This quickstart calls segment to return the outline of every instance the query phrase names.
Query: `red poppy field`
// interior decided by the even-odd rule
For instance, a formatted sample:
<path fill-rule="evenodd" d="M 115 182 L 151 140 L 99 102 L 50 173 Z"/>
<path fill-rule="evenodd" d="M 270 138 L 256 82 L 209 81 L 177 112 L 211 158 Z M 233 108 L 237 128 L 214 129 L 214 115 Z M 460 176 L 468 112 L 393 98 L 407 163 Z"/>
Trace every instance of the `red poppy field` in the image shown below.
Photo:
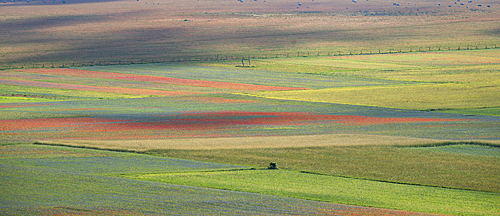
<path fill-rule="evenodd" d="M 5 103 L 1 104 L 4 117 L 0 121 L 1 141 L 6 142 L 27 142 L 60 139 L 118 140 L 200 137 L 232 137 L 298 135 L 357 133 L 364 134 L 402 136 L 448 140 L 496 139 L 498 135 L 495 131 L 497 122 L 494 117 L 468 116 L 441 113 L 334 104 L 277 100 L 249 96 L 258 92 L 289 91 L 327 87 L 328 83 L 336 83 L 340 81 L 333 77 L 305 76 L 301 74 L 277 74 L 269 80 L 270 72 L 241 69 L 206 68 L 197 66 L 160 64 L 152 65 L 97 67 L 93 70 L 64 68 L 58 69 L 29 69 L 0 72 L 0 87 L 6 96 L 17 98 L 41 98 L 46 102 L 16 103 Z M 359 81 L 344 79 L 342 85 L 359 86 Z M 399 84 L 399 81 L 385 81 L 376 84 L 382 86 Z M 213 81 L 223 75 L 227 76 L 223 82 Z M 192 72 L 205 79 L 194 80 Z M 462 128 L 467 129 L 468 133 L 461 133 Z M 272 87 L 270 83 L 280 83 Z M 366 82 L 379 82 L 374 79 Z M 300 82 L 303 87 L 295 86 Z M 121 69 L 127 73 L 117 72 Z M 245 77 L 252 77 L 252 81 Z"/>
<path fill-rule="evenodd" d="M 62 89 L 67 90 L 90 91 L 109 93 L 123 94 L 134 95 L 147 95 L 166 96 L 170 96 L 184 94 L 192 94 L 194 93 L 181 92 L 167 91 L 163 91 L 144 89 L 134 89 L 115 87 L 90 86 L 86 85 L 79 85 L 60 83 L 41 82 L 37 81 L 4 80 L 0 80 L 0 83 L 7 85 L 26 86 L 34 87 L 51 88 Z"/>
<path fill-rule="evenodd" d="M 448 119 L 403 117 L 399 118 L 355 116 L 349 115 L 326 115 L 297 112 L 253 112 L 231 111 L 220 111 L 216 112 L 190 112 L 177 115 L 153 115 L 154 119 L 142 120 L 94 118 L 84 118 L 80 117 L 70 118 L 11 119 L 7 120 L 0 120 L 0 129 L 5 136 L 18 136 L 38 138 L 39 140 L 48 139 L 56 139 L 64 133 L 66 138 L 81 139 L 144 139 L 178 137 L 191 137 L 197 134 L 206 134 L 203 136 L 220 137 L 234 136 L 235 132 L 251 128 L 258 130 L 263 127 L 274 126 L 305 126 L 317 124 L 327 124 L 353 126 L 373 126 L 391 124 L 472 121 L 468 119 Z M 58 111 L 98 111 L 102 109 L 61 109 Z M 120 137 L 116 137 L 117 133 L 124 134 Z M 77 137 L 68 137 L 72 135 Z"/>
<path fill-rule="evenodd" d="M 51 70 L 41 69 L 29 69 L 27 70 L 17 70 L 20 72 L 24 72 L 49 75 L 54 75 L 74 77 L 92 78 L 121 80 L 126 81 L 149 82 L 167 84 L 179 85 L 194 86 L 215 88 L 245 90 L 262 91 L 260 90 L 269 91 L 298 90 L 307 88 L 280 87 L 276 86 L 255 85 L 240 83 L 232 83 L 198 80 L 182 79 L 169 77 L 147 76 L 143 75 L 129 74 L 105 72 L 99 71 L 100 72 L 74 69 L 55 69 Z"/>

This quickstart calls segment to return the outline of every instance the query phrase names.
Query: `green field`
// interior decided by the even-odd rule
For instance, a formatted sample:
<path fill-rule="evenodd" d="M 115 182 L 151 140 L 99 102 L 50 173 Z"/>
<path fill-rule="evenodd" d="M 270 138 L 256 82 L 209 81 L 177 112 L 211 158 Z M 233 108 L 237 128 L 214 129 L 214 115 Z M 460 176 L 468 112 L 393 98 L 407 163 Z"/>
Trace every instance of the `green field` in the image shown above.
<path fill-rule="evenodd" d="M 410 0 L 403 2 L 385 0 L 353 1 L 318 0 L 303 2 L 286 1 L 183 0 L 127 1 L 84 0 L 7 2 L 0 4 L 0 152 L 0 215 L 436 215 L 500 215 L 500 4 L 499 0 L 450 1 Z M 265 169 L 272 162 L 277 163 L 279 170 Z"/>
<path fill-rule="evenodd" d="M 0 96 L 0 103 L 14 103 L 39 102 L 46 102 L 51 101 L 51 100 L 40 98 L 36 98 L 18 97 L 14 97 Z"/>
<path fill-rule="evenodd" d="M 266 166 L 271 161 L 276 162 L 282 169 L 318 173 L 336 176 L 343 176 L 389 182 L 436 186 L 443 187 L 467 189 L 500 193 L 500 182 L 498 178 L 500 165 L 500 160 L 498 156 L 498 147 L 480 148 L 476 151 L 484 152 L 480 155 L 471 155 L 453 154 L 443 151 L 417 151 L 419 150 L 434 149 L 435 147 L 414 148 L 389 146 L 333 146 L 329 147 L 287 148 L 248 149 L 204 150 L 153 150 L 145 152 L 155 155 L 217 162 L 241 164 L 257 166 Z M 495 157 L 485 155 L 495 154 Z"/>
<path fill-rule="evenodd" d="M 321 174 L 307 166 L 301 166 L 305 169 L 294 171 L 284 165 L 286 161 L 277 162 L 279 170 L 268 170 L 255 166 L 245 166 L 158 157 L 134 153 L 39 145 L 18 145 L 0 145 L 1 172 L 4 195 L 0 200 L 4 203 L 8 203 L 9 207 L 1 210 L 3 214 L 29 213 L 37 214 L 144 214 L 151 212 L 166 214 L 180 213 L 184 214 L 199 213 L 224 214 L 230 211 L 235 213 L 264 214 L 270 213 L 285 214 L 292 211 L 300 215 L 329 213 L 390 214 L 400 214 L 411 215 L 415 212 L 460 215 L 491 215 L 498 212 L 498 193 L 441 187 L 379 181 L 328 174 Z M 423 152 L 420 157 L 425 154 L 440 157 L 447 155 L 459 159 L 465 154 L 463 150 L 474 149 L 476 157 L 484 161 L 489 158 L 499 158 L 499 154 L 483 155 L 494 147 L 471 145 L 448 145 L 437 148 L 448 149 L 435 154 L 434 147 L 405 147 L 408 151 Z M 327 165 L 319 158 L 309 160 Z M 377 207 L 360 210 L 358 206 Z M 428 169 L 438 161 L 428 162 Z M 307 150 L 290 148 L 289 154 L 294 150 L 306 151 Z M 470 157 L 465 159 L 470 164 L 474 164 Z M 151 202 L 160 198 L 163 202 Z M 259 155 L 255 149 L 249 151 Z M 247 206 L 248 201 L 254 204 Z M 328 151 L 322 151 L 326 156 Z M 455 149 L 462 149 L 459 153 Z M 206 188 L 224 189 L 215 190 Z M 261 154 L 260 159 L 265 160 Z M 330 164 L 342 164 L 338 162 Z"/>
<path fill-rule="evenodd" d="M 462 109 L 446 110 L 440 112 L 458 113 L 468 115 L 484 115 L 499 116 L 500 114 L 500 108 L 496 107 L 492 108 L 488 108 L 470 109 Z"/>
<path fill-rule="evenodd" d="M 389 214 L 422 215 L 414 212 L 372 208 L 314 201 L 283 196 L 239 192 L 161 183 L 123 178 L 132 174 L 153 173 L 191 173 L 195 171 L 247 170 L 251 167 L 158 157 L 134 153 L 51 146 L 13 145 L 0 145 L 0 187 L 2 191 L 0 202 L 3 207 L 0 211 L 2 215 L 133 215 L 181 214 L 186 215 L 201 214 L 228 215 L 252 214 L 250 215 L 279 214 L 309 215 L 318 214 Z"/>
<path fill-rule="evenodd" d="M 451 153 L 460 154 L 474 155 L 485 156 L 491 156 L 500 157 L 500 152 L 499 154 L 500 149 L 496 147 L 485 146 L 475 145 L 468 145 L 464 144 L 462 145 L 451 145 L 445 146 L 429 147 L 425 147 L 417 148 L 415 149 L 437 152 Z"/>
<path fill-rule="evenodd" d="M 239 202 L 252 202 L 240 197 L 239 192 L 265 194 L 292 200 L 276 213 L 293 211 L 295 202 L 321 201 L 333 205 L 351 205 L 400 211 L 446 214 L 489 215 L 499 212 L 496 204 L 500 190 L 500 158 L 497 151 L 499 122 L 497 110 L 496 64 L 464 65 L 464 70 L 452 73 L 458 66 L 445 63 L 441 66 L 429 65 L 417 61 L 414 65 L 383 72 L 385 65 L 367 66 L 359 71 L 322 73 L 315 71 L 306 72 L 274 71 L 257 61 L 251 69 L 231 67 L 231 62 L 212 64 L 154 64 L 51 69 L 10 70 L 0 73 L 4 98 L 0 115 L 3 143 L 32 142 L 124 151 L 131 150 L 144 154 L 119 153 L 100 150 L 72 149 L 61 155 L 54 150 L 33 151 L 33 146 L 15 145 L 16 151 L 4 151 L 3 177 L 23 176 L 20 184 L 31 185 L 24 188 L 8 179 L 5 184 L 10 195 L 4 199 L 8 212 L 25 211 L 37 213 L 67 211 L 72 213 L 89 211 L 101 214 L 127 206 L 125 214 L 140 213 L 159 206 L 151 203 L 142 208 L 136 206 L 139 201 L 126 198 L 139 191 L 144 200 L 158 199 L 150 196 L 172 196 L 164 190 L 159 194 L 150 189 L 150 184 L 163 188 L 192 186 L 198 195 L 180 202 L 197 202 L 213 195 L 210 188 L 227 190 L 228 196 L 241 201 L 212 209 L 216 213 L 229 209 L 240 212 Z M 125 190 L 114 204 L 103 202 L 108 195 L 93 198 L 71 210 L 72 203 L 89 193 L 117 193 L 106 189 L 107 185 L 125 181 L 132 178 L 139 188 Z M 214 168 L 205 168 L 194 165 L 195 170 L 154 162 L 166 157 L 187 159 L 193 163 L 211 163 L 224 164 Z M 413 96 L 430 95 L 423 106 L 401 100 L 401 89 L 414 91 Z M 54 192 L 51 185 L 42 188 L 36 181 L 48 182 L 53 179 L 66 186 L 59 192 Z M 329 57 L 300 58 L 302 66 L 322 60 L 327 67 Z M 321 92 L 336 100 L 347 99 L 347 103 L 318 100 L 313 92 Z M 178 212 L 203 212 L 206 206 L 188 205 Z M 259 170 L 270 162 L 277 162 L 280 171 Z M 485 56 L 492 50 L 479 50 L 467 55 Z M 363 105 L 360 98 L 375 101 L 382 99 L 378 104 Z M 81 177 L 61 177 L 61 173 L 83 173 Z M 300 215 L 321 211 L 315 205 Z M 443 95 L 465 100 L 442 101 Z M 263 211 L 251 209 L 242 211 L 257 215 Z M 358 63 L 348 61 L 343 66 L 355 67 Z M 421 58 L 435 53 L 413 53 Z M 178 209 L 178 205 L 162 204 L 166 208 Z M 281 184 L 264 187 L 270 180 Z M 451 51 L 444 54 L 460 55 L 462 51 Z M 47 194 L 58 198 L 42 201 Z M 23 205 L 35 205 L 34 209 L 22 209 Z M 385 54 L 393 59 L 403 54 Z M 42 175 L 47 169 L 57 174 Z M 173 213 L 156 209 L 155 213 Z M 25 175 L 19 172 L 24 169 L 30 169 Z M 70 182 L 78 182 L 75 190 Z M 381 61 L 373 58 L 366 63 Z M 418 76 L 419 71 L 431 71 Z M 168 144 L 168 140 L 176 140 L 175 144 Z M 91 151 L 89 156 L 79 151 Z M 181 190 L 172 197 L 185 193 Z M 338 98 L 331 92 L 340 92 Z M 325 212 L 334 212 L 332 206 Z M 67 194 L 77 194 L 75 199 Z M 352 207 L 347 212 L 356 213 Z M 233 171 L 232 167 L 243 170 Z"/>
<path fill-rule="evenodd" d="M 486 215 L 495 214 L 499 211 L 498 204 L 499 197 L 498 193 L 492 193 L 418 186 L 385 183 L 366 180 L 345 178 L 288 171 L 274 170 L 248 170 L 243 171 L 209 172 L 154 174 L 131 175 L 126 178 L 176 184 L 203 187 L 268 194 L 339 203 L 422 212 L 457 215 L 461 214 L 472 215 Z"/>
<path fill-rule="evenodd" d="M 405 81 L 413 83 L 387 85 L 359 86 L 355 85 L 342 88 L 328 88 L 281 92 L 263 92 L 252 95 L 262 97 L 280 99 L 333 103 L 421 110 L 439 110 L 493 108 L 491 115 L 499 115 L 495 110 L 500 92 L 498 74 L 499 53 L 497 49 L 480 51 L 472 50 L 435 52 L 427 53 L 404 53 L 377 55 L 334 57 L 318 57 L 281 60 L 266 60 L 256 61 L 256 68 L 279 71 L 319 74 L 336 77 L 344 77 L 391 81 Z"/>

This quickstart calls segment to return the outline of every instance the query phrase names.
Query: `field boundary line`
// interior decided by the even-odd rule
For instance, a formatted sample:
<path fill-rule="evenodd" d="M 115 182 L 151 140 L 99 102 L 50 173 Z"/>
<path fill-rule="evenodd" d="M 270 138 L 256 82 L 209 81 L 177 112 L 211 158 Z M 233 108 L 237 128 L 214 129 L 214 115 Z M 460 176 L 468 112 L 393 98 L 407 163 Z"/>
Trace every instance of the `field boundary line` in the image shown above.
<path fill-rule="evenodd" d="M 32 143 L 25 143 L 28 144 L 38 145 L 45 146 L 51 146 L 64 147 L 77 148 L 86 149 L 97 150 L 108 151 L 117 152 L 130 153 L 145 154 L 144 152 L 140 151 L 133 150 L 127 149 L 106 148 L 95 147 L 91 146 L 86 146 L 74 145 L 55 143 L 51 143 L 40 141 L 36 141 Z"/>
<path fill-rule="evenodd" d="M 365 180 L 378 182 L 395 184 L 404 185 L 420 186 L 425 187 L 439 188 L 448 189 L 459 190 L 472 191 L 489 193 L 496 194 L 500 194 L 500 193 L 488 191 L 478 190 L 463 188 L 440 186 L 425 184 L 406 182 L 401 182 L 385 180 L 373 179 L 361 177 L 348 176 L 342 175 L 338 175 L 328 174 L 311 171 L 306 171 L 302 170 L 300 171 L 296 171 L 305 174 L 318 175 L 328 176 L 337 177 L 351 179 Z M 288 170 L 290 171 L 294 171 L 296 170 Z"/>
<path fill-rule="evenodd" d="M 260 171 L 267 170 L 271 172 L 278 170 L 288 172 L 292 172 L 304 174 L 317 175 L 333 177 L 359 180 L 370 181 L 385 183 L 403 185 L 417 186 L 424 187 L 439 188 L 455 190 L 460 190 L 480 192 L 496 194 L 500 194 L 495 192 L 462 188 L 455 187 L 439 186 L 427 184 L 423 184 L 408 182 L 401 182 L 385 180 L 373 179 L 367 178 L 342 175 L 327 174 L 318 172 L 302 170 L 281 169 L 277 169 L 259 168 L 252 167 L 248 168 L 223 169 L 191 171 L 181 172 L 165 172 L 143 173 L 137 173 L 113 174 L 113 176 L 122 177 L 130 176 L 134 176 L 162 174 L 169 175 L 185 174 L 208 173 L 217 173 L 232 172 L 245 171 L 249 172 L 254 171 Z"/>
<path fill-rule="evenodd" d="M 167 175 L 186 174 L 204 173 L 208 173 L 213 172 L 213 173 L 218 172 L 225 172 L 246 171 L 267 170 L 269 169 L 265 168 L 257 168 L 248 166 L 248 168 L 242 168 L 226 169 L 222 169 L 202 170 L 182 171 L 164 172 L 156 172 L 136 173 L 125 173 L 111 174 L 108 176 L 122 177 L 131 176 L 152 175 L 159 175 L 163 174 Z M 199 160 L 195 160 L 183 159 L 181 160 L 192 161 L 201 161 Z M 247 166 L 245 165 L 238 165 L 241 166 Z M 182 159 L 180 158 L 174 158 L 177 159 Z M 217 162 L 213 162 L 211 163 L 215 163 Z M 160 157 L 162 156 L 157 156 Z"/>
<path fill-rule="evenodd" d="M 294 52 L 288 51 L 283 51 L 279 53 L 260 53 L 248 55 L 242 54 L 214 54 L 194 56 L 173 56 L 169 58 L 163 57 L 156 59 L 129 59 L 109 61 L 109 60 L 78 62 L 67 62 L 55 63 L 51 62 L 25 63 L 15 63 L 0 65 L 0 71 L 15 69 L 40 68 L 59 68 L 103 66 L 124 65 L 146 64 L 159 63 L 199 63 L 222 62 L 239 62 L 242 60 L 266 59 L 289 58 L 304 57 L 327 56 L 347 56 L 370 55 L 378 55 L 402 53 L 417 53 L 434 52 L 457 51 L 483 50 L 500 49 L 497 44 L 482 44 L 472 45 L 461 45 L 457 47 L 435 45 L 431 47 L 427 46 L 418 47 L 392 48 L 385 48 L 365 50 L 361 49 L 357 50 L 350 49 L 341 51 L 337 50 L 325 51 L 302 51 Z"/>
<path fill-rule="evenodd" d="M 441 143 L 427 144 L 404 145 L 395 145 L 395 147 L 404 148 L 426 147 L 439 147 L 443 146 L 462 145 L 473 145 L 486 146 L 491 147 L 500 148 L 500 141 L 491 140 L 479 141 L 473 140 L 469 140 L 471 141 L 445 141 Z"/>

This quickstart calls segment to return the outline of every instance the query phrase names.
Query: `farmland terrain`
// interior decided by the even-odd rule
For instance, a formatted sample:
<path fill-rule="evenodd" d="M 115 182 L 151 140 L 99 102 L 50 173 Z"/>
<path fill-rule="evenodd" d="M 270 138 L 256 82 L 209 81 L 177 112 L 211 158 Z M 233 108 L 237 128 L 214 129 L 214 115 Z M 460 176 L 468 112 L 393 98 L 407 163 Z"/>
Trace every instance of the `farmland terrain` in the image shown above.
<path fill-rule="evenodd" d="M 431 1 L 412 0 L 404 1 L 375 0 L 365 1 L 346 1 L 310 0 L 303 2 L 280 0 L 239 1 L 235 0 L 209 1 L 188 0 L 184 1 L 164 0 L 145 1 L 95 1 L 75 0 L 48 2 L 36 1 L 19 1 L 0 4 L 2 12 L 0 16 L 0 67 L 5 68 L 68 66 L 183 61 L 202 61 L 222 59 L 240 59 L 244 57 L 281 57 L 303 55 L 323 55 L 404 51 L 484 48 L 500 46 L 499 32 L 500 28 L 500 2 L 493 0 L 477 0 L 470 3 L 447 0 Z"/>
<path fill-rule="evenodd" d="M 499 121 L 496 93 L 461 91 L 467 100 L 452 102 L 429 100 L 426 109 L 359 105 L 355 98 L 345 103 L 314 101 L 314 93 L 308 98 L 277 98 L 271 94 L 301 95 L 303 91 L 385 88 L 432 86 L 442 86 L 442 92 L 433 93 L 432 97 L 443 97 L 456 85 L 465 83 L 475 89 L 497 81 L 488 79 L 495 72 L 498 59 L 496 52 L 489 50 L 451 51 L 403 54 L 417 59 L 412 66 L 398 67 L 385 73 L 381 79 L 376 71 L 387 67 L 369 67 L 364 76 L 333 70 L 301 72 L 300 65 L 294 73 L 287 68 L 273 69 L 269 60 L 256 60 L 253 68 L 239 68 L 228 62 L 194 64 L 176 64 L 166 63 L 68 68 L 13 69 L 1 72 L 1 85 L 5 92 L 2 107 L 2 143 L 30 143 L 83 147 L 136 152 L 171 158 L 180 158 L 264 169 L 270 161 L 277 162 L 282 170 L 279 178 L 265 172 L 247 171 L 202 172 L 170 174 L 163 170 L 155 171 L 113 172 L 116 177 L 143 181 L 212 188 L 290 197 L 303 199 L 424 213 L 488 215 L 499 210 L 494 207 L 500 190 L 499 173 L 498 137 Z M 448 72 L 457 65 L 442 59 L 439 67 L 417 62 L 421 58 L 436 58 L 441 55 L 462 55 L 473 56 L 481 62 L 482 56 L 489 56 L 491 63 L 483 63 L 484 70 L 473 70 L 475 64 L 465 63 L 460 66 L 470 69 L 457 73 Z M 325 69 L 342 65 L 347 69 L 360 65 L 348 58 L 336 59 L 329 57 L 299 57 L 296 61 L 313 66 L 321 61 Z M 348 194 L 336 194 L 339 188 L 313 188 L 314 183 L 301 183 L 295 186 L 276 185 L 271 188 L 255 186 L 269 183 L 251 180 L 247 175 L 263 180 L 268 176 L 278 182 L 287 182 L 296 179 L 347 188 Z M 414 70 L 424 70 L 427 66 L 443 72 L 441 77 L 426 75 L 416 76 Z M 468 101 L 479 97 L 493 97 L 478 106 Z M 378 64 L 374 56 L 368 56 L 364 65 Z M 471 115 L 470 110 L 475 111 L 488 108 L 490 113 Z M 227 181 L 233 174 L 250 181 Z M 385 101 L 399 101 L 394 95 L 386 94 Z M 384 54 L 384 58 L 398 58 L 401 54 Z M 455 146 L 464 150 L 447 150 L 445 146 Z M 373 193 L 386 197 L 384 201 L 374 197 Z M 200 207 L 192 206 L 187 211 L 198 211 Z M 390 186 L 394 192 L 383 192 Z M 370 193 L 364 187 L 375 188 Z M 487 87 L 494 92 L 498 87 Z M 211 183 L 208 179 L 221 179 Z M 275 59 L 277 64 L 284 59 Z M 449 197 L 458 197 L 453 202 Z M 462 198 L 473 197 L 474 201 Z M 329 191 L 324 195 L 318 191 Z"/>
<path fill-rule="evenodd" d="M 115 1 L 99 0 L 35 1 L 0 3 L 0 186 L 4 196 L 0 197 L 0 214 L 79 215 L 180 214 L 240 214 L 431 215 L 497 215 L 500 211 L 500 47 L 500 3 L 494 0 L 460 1 L 341 1 L 311 0 L 304 2 L 279 0 L 227 1 L 196 0 Z M 266 169 L 270 162 L 277 163 L 279 170 Z"/>

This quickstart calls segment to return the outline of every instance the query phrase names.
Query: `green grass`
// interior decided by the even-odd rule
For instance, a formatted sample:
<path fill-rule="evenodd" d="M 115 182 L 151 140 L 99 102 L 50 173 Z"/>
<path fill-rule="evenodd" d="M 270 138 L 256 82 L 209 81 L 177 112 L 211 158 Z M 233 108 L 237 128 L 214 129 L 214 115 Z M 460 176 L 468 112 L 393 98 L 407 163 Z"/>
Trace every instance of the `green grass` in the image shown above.
<path fill-rule="evenodd" d="M 304 101 L 334 103 L 394 108 L 423 110 L 440 109 L 459 109 L 497 106 L 500 93 L 500 88 L 496 87 L 486 87 L 479 85 L 447 83 L 449 84 L 429 84 L 411 85 L 372 87 L 334 88 L 328 89 L 291 91 L 281 92 L 264 92 L 252 94 L 259 97 Z"/>
<path fill-rule="evenodd" d="M 334 147 L 318 147 L 296 148 L 211 150 L 157 150 L 145 151 L 149 154 L 180 158 L 226 163 L 241 164 L 256 166 L 266 166 L 272 161 L 277 163 L 278 167 L 288 170 L 305 171 L 341 176 L 346 176 L 392 182 L 397 182 L 444 187 L 476 190 L 500 193 L 500 157 L 495 157 L 472 155 L 461 155 L 443 152 L 417 151 L 411 148 L 402 148 L 391 146 L 352 146 Z"/>
<path fill-rule="evenodd" d="M 423 147 L 413 148 L 413 149 L 429 151 L 436 152 L 452 153 L 457 154 L 476 155 L 483 156 L 487 156 L 500 157 L 500 147 L 483 146 L 479 145 L 461 144 L 459 145 L 450 145 L 431 147 Z"/>
<path fill-rule="evenodd" d="M 267 70 L 291 73 L 301 73 L 321 75 L 340 78 L 345 82 L 353 83 L 349 86 L 340 86 L 332 84 L 330 88 L 280 92 L 260 92 L 251 95 L 255 96 L 278 99 L 358 105 L 421 110 L 444 110 L 490 108 L 497 107 L 500 93 L 498 74 L 500 70 L 500 57 L 496 48 L 491 50 L 468 50 L 421 53 L 399 53 L 379 55 L 365 55 L 330 57 L 317 57 L 282 59 L 268 59 L 255 61 L 255 70 Z M 348 81 L 357 79 L 372 80 L 361 85 Z"/>
<path fill-rule="evenodd" d="M 5 110 L 0 110 L 0 120 L 13 119 L 30 119 L 51 118 L 60 118 L 79 117 L 85 117 L 86 115 L 71 114 L 55 113 L 42 112 L 28 111 L 23 111 L 7 110 L 3 109 Z"/>
<path fill-rule="evenodd" d="M 357 179 L 310 174 L 291 171 L 273 170 L 245 170 L 241 171 L 209 172 L 175 173 L 153 174 L 138 174 L 128 175 L 127 178 L 142 180 L 184 185 L 250 192 L 293 197 L 339 203 L 375 207 L 443 214 L 489 215 L 498 213 L 500 209 L 500 197 L 499 193 L 493 193 L 420 186 L 396 184 Z"/>
<path fill-rule="evenodd" d="M 151 9 L 151 4 L 121 3 L 111 1 L 92 4 L 72 4 L 34 7 L 27 5 L 4 7 L 5 15 L 0 17 L 5 24 L 0 26 L 2 49 L 0 53 L 0 69 L 12 67 L 57 67 L 63 65 L 117 64 L 160 61 L 213 61 L 215 56 L 226 55 L 234 59 L 255 56 L 290 55 L 321 52 L 359 53 L 362 48 L 364 53 L 403 49 L 461 47 L 467 44 L 498 44 L 498 11 L 489 9 L 474 11 L 425 5 L 416 15 L 382 7 L 370 8 L 371 13 L 382 12 L 391 16 L 359 16 L 358 10 L 331 12 L 331 7 L 318 8 L 329 12 L 313 14 L 296 13 L 295 9 L 258 7 L 236 2 L 215 8 L 202 1 L 185 8 L 179 0 L 168 10 Z M 17 119 L 59 117 L 83 114 L 137 120 L 194 111 L 235 110 L 299 110 L 392 116 L 395 111 L 328 104 L 335 103 L 428 110 L 471 115 L 498 116 L 500 58 L 498 49 L 478 51 L 443 52 L 377 55 L 251 60 L 261 74 L 270 75 L 266 70 L 286 72 L 274 75 L 279 78 L 293 73 L 293 86 L 302 87 L 305 77 L 322 77 L 309 83 L 313 91 L 260 93 L 261 101 L 271 102 L 252 105 L 209 105 L 196 102 L 178 103 L 182 99 L 126 100 L 142 96 L 97 92 L 0 85 L 2 96 L 26 95 L 28 99 L 16 97 L 0 98 L 0 103 L 37 102 L 65 100 L 76 100 L 80 102 L 37 109 L 25 108 L 2 110 L 0 119 Z M 286 148 L 282 149 L 187 151 L 174 150 L 147 152 L 153 154 L 264 167 L 272 160 L 283 170 L 270 172 L 258 170 L 218 173 L 173 174 L 175 179 L 182 175 L 196 176 L 189 184 L 208 184 L 257 192 L 268 183 L 265 192 L 311 199 L 343 200 L 355 203 L 454 214 L 498 214 L 500 157 L 484 155 L 482 150 L 466 147 L 467 154 L 455 147 L 420 150 L 405 148 L 365 146 L 357 147 Z M 121 159 L 136 158 L 130 156 L 111 159 L 96 157 L 71 160 L 55 153 L 52 158 L 1 158 L 1 188 L 8 192 L 1 198 L 25 211 L 26 206 L 68 206 L 77 209 L 92 206 L 140 209 L 149 214 L 151 209 L 174 210 L 173 214 L 190 210 L 193 206 L 222 205 L 221 197 L 212 198 L 213 192 L 162 185 L 141 181 L 130 182 L 94 175 L 103 172 L 152 172 L 165 170 L 164 163 L 152 168 L 149 159 L 136 157 L 137 167 Z M 312 126 L 294 127 L 302 133 L 355 132 L 424 137 L 498 139 L 498 118 L 478 117 L 478 124 L 414 124 L 368 127 L 348 126 Z M 30 131 L 17 133 L 0 133 L 0 141 L 10 136 L 17 138 L 44 138 L 43 132 Z M 391 184 L 364 180 L 360 178 L 494 192 L 496 193 Z M 66 138 L 85 137 L 103 137 L 104 133 L 96 132 L 86 136 L 66 130 L 53 132 Z M 234 136 L 270 135 L 249 127 L 247 131 L 230 130 Z M 267 131 L 276 130 L 275 136 L 290 133 L 290 127 L 265 127 Z M 338 176 L 351 176 L 357 179 L 305 174 L 288 170 L 315 172 Z M 213 76 L 213 80 L 232 79 L 226 70 Z M 287 104 L 304 104 L 300 107 L 284 106 L 272 98 L 288 99 Z M 110 109 L 101 111 L 78 110 L 80 106 Z M 201 74 L 191 69 L 184 73 L 199 78 Z M 147 130 L 146 135 L 164 134 L 168 132 Z M 277 82 L 264 76 L 255 82 Z M 124 138 L 132 132 L 116 132 L 117 137 Z M 249 75 L 239 80 L 255 81 L 256 77 Z M 154 64 L 150 73 L 160 73 Z M 156 203 L 167 203 L 171 206 L 155 206 Z M 269 183 L 276 179 L 283 181 L 273 185 Z M 281 84 L 288 85 L 290 80 L 280 80 Z M 335 1 L 335 9 L 344 5 Z M 201 210 L 193 213 L 213 213 Z M 498 2 L 490 1 L 496 9 Z M 298 186 L 295 191 L 287 185 Z M 234 62 L 230 62 L 228 67 L 234 68 Z M 414 114 L 410 109 L 405 116 Z M 208 131 L 207 136 L 218 134 Z M 438 117 L 448 114 L 434 113 Z M 190 22 L 176 22 L 186 19 Z M 237 211 L 242 208 L 228 208 Z"/>
<path fill-rule="evenodd" d="M 166 215 L 225 215 L 229 214 L 248 215 L 267 215 L 271 214 L 282 215 L 315 215 L 351 213 L 401 213 L 412 215 L 417 213 L 359 207 L 279 196 L 251 193 L 242 193 L 224 190 L 214 190 L 205 188 L 159 183 L 150 181 L 134 180 L 122 178 L 131 174 L 177 172 L 238 169 L 248 169 L 248 167 L 157 157 L 141 154 L 56 146 L 24 145 L 0 145 L 0 188 L 2 192 L 0 199 L 0 215 Z"/>
<path fill-rule="evenodd" d="M 45 102 L 54 101 L 54 100 L 42 98 L 36 98 L 24 97 L 6 96 L 0 96 L 0 103 L 18 103 L 37 102 Z"/>
<path fill-rule="evenodd" d="M 500 107 L 493 107 L 491 108 L 487 108 L 469 109 L 463 109 L 447 110 L 443 110 L 439 112 L 451 113 L 454 113 L 468 115 L 477 115 L 496 116 L 500 116 Z"/>
<path fill-rule="evenodd" d="M 28 97 L 42 97 L 43 102 L 48 101 L 74 100 L 83 99 L 102 99 L 125 98 L 138 98 L 142 96 L 138 95 L 132 95 L 116 93 L 112 93 L 93 91 L 64 89 L 39 87 L 23 86 L 10 85 L 0 84 L 0 92 L 5 92 L 16 95 L 25 95 Z M 0 100 L 0 102 L 6 103 L 10 103 L 15 102 L 8 99 Z M 10 99 L 10 96 L 6 97 Z M 37 100 L 32 102 L 38 102 Z"/>
<path fill-rule="evenodd" d="M 376 78 L 380 79 L 422 81 L 448 81 L 452 78 L 469 73 L 475 74 L 478 70 L 482 73 L 498 70 L 500 59 L 498 49 L 490 49 L 486 50 L 457 50 L 451 51 L 429 52 L 396 53 L 388 54 L 359 55 L 337 56 L 326 57 L 322 56 L 301 57 L 270 59 L 259 59 L 253 60 L 254 69 L 294 73 L 298 73 L 351 76 Z M 467 76 L 467 80 L 474 79 L 478 79 L 486 81 L 488 77 L 478 76 L 471 77 Z M 221 63 L 206 64 L 207 65 L 226 67 L 230 66 Z"/>

